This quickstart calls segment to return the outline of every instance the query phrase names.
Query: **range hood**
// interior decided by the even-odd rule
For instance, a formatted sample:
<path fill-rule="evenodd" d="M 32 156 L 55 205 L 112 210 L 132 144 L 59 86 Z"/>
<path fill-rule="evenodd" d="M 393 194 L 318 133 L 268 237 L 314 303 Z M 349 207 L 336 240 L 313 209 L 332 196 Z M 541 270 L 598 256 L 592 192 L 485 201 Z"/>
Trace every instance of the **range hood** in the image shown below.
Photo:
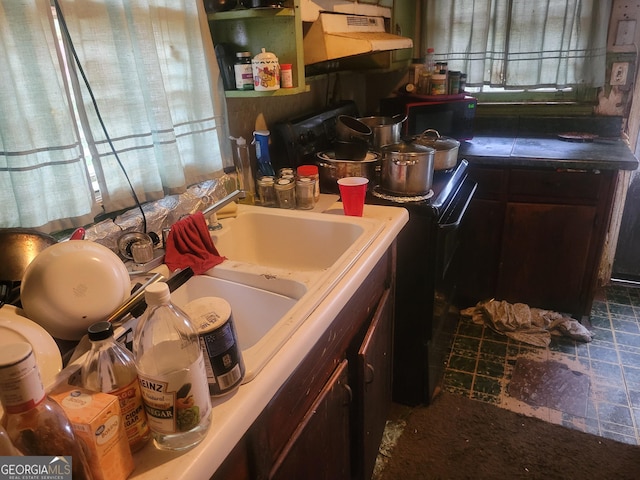
<path fill-rule="evenodd" d="M 388 33 L 385 28 L 384 17 L 330 12 L 320 12 L 317 18 L 306 32 L 303 40 L 305 65 L 358 55 L 376 52 L 404 49 L 413 47 L 412 39 Z"/>

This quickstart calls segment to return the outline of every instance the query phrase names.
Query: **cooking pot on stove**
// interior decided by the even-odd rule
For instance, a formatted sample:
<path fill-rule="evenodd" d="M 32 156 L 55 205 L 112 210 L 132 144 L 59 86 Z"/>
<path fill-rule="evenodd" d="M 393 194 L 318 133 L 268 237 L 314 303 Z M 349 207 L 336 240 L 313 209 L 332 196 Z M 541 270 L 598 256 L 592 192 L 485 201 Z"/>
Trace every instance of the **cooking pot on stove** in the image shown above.
<path fill-rule="evenodd" d="M 336 159 L 334 151 L 327 151 L 316 154 L 321 192 L 326 193 L 339 193 L 337 182 L 338 179 L 346 177 L 364 177 L 369 179 L 368 189 L 371 190 L 377 182 L 380 156 L 377 152 L 368 152 L 363 160 L 350 160 Z"/>
<path fill-rule="evenodd" d="M 382 147 L 381 174 L 381 188 L 388 192 L 399 195 L 413 196 L 426 194 L 430 191 L 433 180 L 433 169 L 435 149 L 427 146 L 403 142 Z"/>
<path fill-rule="evenodd" d="M 392 117 L 380 116 L 371 116 L 357 119 L 361 122 L 368 126 L 373 132 L 371 144 L 374 149 L 379 151 L 383 146 L 400 142 L 401 138 L 401 133 L 402 125 L 407 119 L 407 115 L 403 116 L 399 114 Z"/>
<path fill-rule="evenodd" d="M 414 143 L 430 147 L 436 149 L 434 160 L 434 171 L 445 170 L 453 167 L 457 164 L 460 142 L 450 137 L 441 136 L 437 130 L 431 129 L 427 129 L 419 135 L 414 138 Z"/>
<path fill-rule="evenodd" d="M 5 303 L 11 303 L 17 296 L 12 292 L 18 288 L 26 269 L 33 259 L 42 251 L 48 247 L 57 243 L 56 238 L 32 229 L 22 228 L 5 228 L 0 230 L 0 257 L 2 261 L 0 265 L 0 307 Z"/>

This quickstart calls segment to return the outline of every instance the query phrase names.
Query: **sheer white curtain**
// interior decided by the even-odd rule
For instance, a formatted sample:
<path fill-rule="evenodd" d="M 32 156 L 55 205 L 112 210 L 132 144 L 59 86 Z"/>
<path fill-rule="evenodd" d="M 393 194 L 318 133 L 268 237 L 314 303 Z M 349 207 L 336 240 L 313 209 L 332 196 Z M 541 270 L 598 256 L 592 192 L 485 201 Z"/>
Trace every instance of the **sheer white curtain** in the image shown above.
<path fill-rule="evenodd" d="M 202 3 L 194 0 L 59 0 L 64 21 L 102 119 L 102 125 L 79 70 L 71 57 L 69 44 L 65 50 L 74 94 L 70 94 L 61 72 L 63 63 L 57 53 L 49 0 L 0 0 L 2 5 L 3 63 L 11 59 L 8 75 L 14 90 L 27 84 L 25 94 L 15 101 L 15 117 L 32 131 L 35 119 L 41 121 L 47 137 L 35 145 L 27 143 L 2 147 L 6 157 L 12 159 L 13 168 L 29 179 L 39 179 L 43 185 L 30 184 L 32 210 L 41 209 L 43 186 L 54 188 L 67 195 L 82 215 L 65 205 L 55 205 L 56 195 L 49 195 L 53 211 L 45 217 L 34 219 L 21 214 L 6 217 L 0 211 L 0 227 L 17 226 L 39 227 L 49 231 L 90 223 L 99 209 L 92 195 L 79 138 L 83 138 L 88 146 L 87 155 L 95 169 L 105 211 L 109 212 L 135 206 L 130 182 L 140 202 L 155 200 L 167 194 L 180 193 L 189 185 L 220 175 L 223 167 L 222 142 L 228 137 L 218 69 Z M 15 138 L 16 122 L 8 118 L 0 126 L 0 139 Z M 1 183 L 17 190 L 15 175 L 5 177 L 0 164 Z M 65 114 L 60 127 L 52 128 L 52 117 L 60 109 Z M 57 161 L 56 156 L 67 144 L 73 147 L 65 161 Z M 68 99 L 74 96 L 79 117 L 77 128 Z M 62 166 L 77 168 L 74 182 Z M 33 150 L 42 154 L 29 163 L 26 153 Z M 23 46 L 20 39 L 31 34 L 30 46 Z M 20 210 L 27 198 L 13 200 Z M 20 28 L 15 26 L 15 17 L 23 18 Z M 9 10 L 15 11 L 11 19 L 5 13 Z M 33 60 L 46 64 L 46 71 Z M 3 91 L 3 98 L 16 95 Z M 0 192 L 3 203 L 9 195 Z M 78 199 L 78 189 L 86 198 Z M 40 82 L 46 90 L 36 87 Z M 20 54 L 31 51 L 27 57 Z"/>
<path fill-rule="evenodd" d="M 447 59 L 451 70 L 460 70 L 468 73 L 467 83 L 474 86 L 487 85 L 509 88 L 563 87 L 579 85 L 593 87 L 603 86 L 605 78 L 607 30 L 611 7 L 611 0 L 427 0 L 424 14 L 423 45 L 434 48 L 438 58 Z"/>
<path fill-rule="evenodd" d="M 94 198 L 81 147 L 65 79 L 61 70 L 49 1 L 27 2 L 11 0 L 3 0 L 0 5 L 0 128 L 0 227 L 43 227 L 47 230 L 61 230 L 91 222 L 99 210 Z M 63 219 L 59 214 L 64 211 Z"/>

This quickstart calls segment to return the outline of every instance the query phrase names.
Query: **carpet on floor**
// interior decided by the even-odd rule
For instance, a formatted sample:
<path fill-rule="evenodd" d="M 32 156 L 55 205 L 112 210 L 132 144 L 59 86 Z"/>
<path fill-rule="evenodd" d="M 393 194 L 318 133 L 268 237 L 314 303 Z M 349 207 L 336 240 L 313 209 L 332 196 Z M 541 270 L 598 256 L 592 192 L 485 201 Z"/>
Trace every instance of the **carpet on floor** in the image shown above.
<path fill-rule="evenodd" d="M 640 479 L 640 446 L 634 446 L 574 430 L 520 414 L 490 404 L 444 392 L 436 397 L 431 405 L 404 409 L 398 414 L 407 424 L 380 475 L 380 480 L 480 479 L 618 479 Z"/>

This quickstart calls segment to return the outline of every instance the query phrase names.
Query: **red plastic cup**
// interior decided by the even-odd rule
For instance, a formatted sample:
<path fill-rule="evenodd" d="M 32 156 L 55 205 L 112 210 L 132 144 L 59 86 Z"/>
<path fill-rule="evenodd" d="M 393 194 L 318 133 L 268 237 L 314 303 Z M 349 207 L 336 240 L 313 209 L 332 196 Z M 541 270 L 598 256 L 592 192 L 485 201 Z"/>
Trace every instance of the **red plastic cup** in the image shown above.
<path fill-rule="evenodd" d="M 346 177 L 337 180 L 342 200 L 344 213 L 348 216 L 357 216 L 361 217 L 363 215 L 364 203 L 369 179 L 362 177 Z"/>

